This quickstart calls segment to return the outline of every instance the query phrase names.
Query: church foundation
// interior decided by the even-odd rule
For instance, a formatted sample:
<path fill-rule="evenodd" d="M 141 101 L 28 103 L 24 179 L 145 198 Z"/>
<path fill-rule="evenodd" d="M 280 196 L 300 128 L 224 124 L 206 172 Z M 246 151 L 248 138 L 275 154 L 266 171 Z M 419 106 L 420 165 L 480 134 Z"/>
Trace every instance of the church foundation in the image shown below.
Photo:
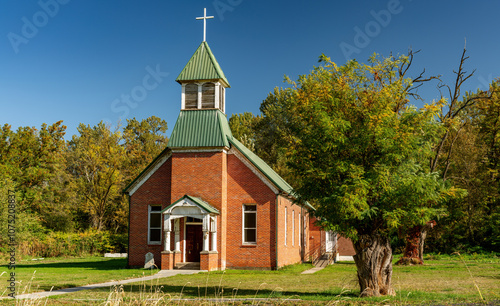
<path fill-rule="evenodd" d="M 217 270 L 218 268 L 217 263 L 218 265 L 218 252 L 210 251 L 203 251 L 201 252 L 200 253 L 200 270 L 205 270 L 210 271 Z"/>
<path fill-rule="evenodd" d="M 174 252 L 170 251 L 162 251 L 161 254 L 161 270 L 171 270 L 173 269 L 175 264 L 174 261 Z"/>

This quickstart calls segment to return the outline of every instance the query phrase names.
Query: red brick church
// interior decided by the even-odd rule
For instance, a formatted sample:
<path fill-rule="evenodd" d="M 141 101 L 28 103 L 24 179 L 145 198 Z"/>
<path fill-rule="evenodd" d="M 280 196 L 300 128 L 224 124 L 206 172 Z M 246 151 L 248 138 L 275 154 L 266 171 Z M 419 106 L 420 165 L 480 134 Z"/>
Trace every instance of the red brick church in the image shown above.
<path fill-rule="evenodd" d="M 230 85 L 207 43 L 203 41 L 176 80 L 182 89 L 180 113 L 166 148 L 125 190 L 129 197 L 129 237 L 128 266 L 144 266 L 146 253 L 152 252 L 156 264 L 163 269 L 173 269 L 181 263 L 200 262 L 200 270 L 223 270 L 227 268 L 274 269 L 287 265 L 315 259 L 323 253 L 333 250 L 337 237 L 321 230 L 314 225 L 314 220 L 309 214 L 311 206 L 294 204 L 293 188 L 255 154 L 232 136 L 225 112 L 225 92 Z"/>

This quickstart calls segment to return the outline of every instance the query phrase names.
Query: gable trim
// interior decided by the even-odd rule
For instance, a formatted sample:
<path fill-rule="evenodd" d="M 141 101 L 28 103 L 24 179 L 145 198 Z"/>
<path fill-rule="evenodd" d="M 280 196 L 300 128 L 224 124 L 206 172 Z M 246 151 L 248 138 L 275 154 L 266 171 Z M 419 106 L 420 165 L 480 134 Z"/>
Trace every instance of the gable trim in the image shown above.
<path fill-rule="evenodd" d="M 162 214 L 171 215 L 174 209 L 178 207 L 195 207 L 200 210 L 200 215 L 216 215 L 220 214 L 219 210 L 212 206 L 208 203 L 197 197 L 193 197 L 188 195 L 184 195 L 184 196 L 165 208 L 161 212 Z M 182 217 L 190 214 L 180 214 L 182 215 L 177 215 L 177 217 Z M 172 217 L 169 218 L 173 219 Z"/>
<path fill-rule="evenodd" d="M 169 152 L 152 162 L 144 171 L 144 172 L 139 175 L 125 190 L 126 194 L 127 192 L 129 196 L 132 196 L 150 177 L 168 160 L 171 156 L 172 154 L 169 150 Z"/>

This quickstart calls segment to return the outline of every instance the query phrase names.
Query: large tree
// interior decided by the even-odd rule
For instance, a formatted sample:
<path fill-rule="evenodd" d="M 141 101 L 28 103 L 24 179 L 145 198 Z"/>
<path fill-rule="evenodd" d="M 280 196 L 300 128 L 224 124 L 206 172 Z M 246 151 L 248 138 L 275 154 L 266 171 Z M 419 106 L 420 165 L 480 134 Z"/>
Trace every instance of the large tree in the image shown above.
<path fill-rule="evenodd" d="M 126 208 L 122 200 L 122 191 L 124 180 L 123 167 L 127 160 L 124 148 L 121 144 L 121 133 L 100 122 L 99 124 L 93 127 L 81 123 L 78 128 L 79 135 L 74 135 L 69 144 L 68 169 L 73 176 L 73 188 L 80 198 L 80 211 L 89 215 L 92 227 L 98 231 L 116 227 L 116 215 Z"/>
<path fill-rule="evenodd" d="M 12 131 L 10 126 L 5 124 L 0 131 L 0 171 L 11 177 L 19 197 L 19 209 L 36 215 L 47 228 L 58 230 L 68 229 L 71 225 L 72 214 L 70 212 L 71 205 L 67 188 L 69 178 L 65 171 L 65 158 L 66 142 L 64 138 L 66 127 L 59 121 L 51 125 L 43 124 L 40 129 L 33 127 L 19 127 L 16 131 Z"/>
<path fill-rule="evenodd" d="M 135 118 L 131 119 L 127 119 L 127 124 L 123 130 L 123 143 L 128 159 L 125 169 L 127 177 L 126 179 L 127 183 L 133 180 L 162 150 L 166 147 L 168 140 L 167 136 L 165 134 L 167 130 L 167 122 L 159 117 L 152 116 L 140 121 Z"/>
<path fill-rule="evenodd" d="M 399 230 L 424 224 L 442 212 L 442 201 L 454 194 L 454 189 L 446 188 L 437 174 L 425 171 L 420 162 L 429 158 L 432 144 L 441 127 L 434 119 L 440 105 L 427 105 L 420 110 L 409 105 L 409 98 L 416 83 L 423 80 L 422 75 L 412 80 L 405 76 L 413 57 L 409 56 L 381 58 L 375 55 L 370 58 L 369 64 L 361 64 L 352 60 L 340 68 L 326 56 L 321 57 L 322 65 L 316 68 L 308 75 L 300 76 L 297 82 L 290 82 L 291 88 L 277 90 L 267 98 L 263 117 L 280 115 L 280 126 L 288 145 L 288 165 L 296 177 L 296 190 L 299 201 L 311 201 L 317 205 L 316 215 L 328 226 L 345 236 L 353 238 L 356 253 L 355 259 L 361 296 L 373 296 L 395 294 L 391 285 L 392 269 L 392 251 L 389 240 Z"/>

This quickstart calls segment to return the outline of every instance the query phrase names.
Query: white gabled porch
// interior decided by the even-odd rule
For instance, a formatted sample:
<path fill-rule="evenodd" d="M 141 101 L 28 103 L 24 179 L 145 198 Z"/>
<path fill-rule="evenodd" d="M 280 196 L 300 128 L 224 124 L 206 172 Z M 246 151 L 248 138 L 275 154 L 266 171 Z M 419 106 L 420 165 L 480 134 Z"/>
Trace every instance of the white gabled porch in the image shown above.
<path fill-rule="evenodd" d="M 195 262 L 200 262 L 200 270 L 213 270 L 217 269 L 218 256 L 217 241 L 217 215 L 219 215 L 219 211 L 208 203 L 199 198 L 186 195 L 161 211 L 164 217 L 163 231 L 164 229 L 164 250 L 162 251 L 161 270 L 172 270 L 178 263 Z M 189 218 L 192 220 L 200 220 L 200 226 L 197 221 L 189 225 L 184 222 L 184 237 L 181 238 L 181 219 L 187 220 Z M 185 243 L 181 249 L 181 242 Z M 202 248 L 199 244 L 202 239 Z"/>

